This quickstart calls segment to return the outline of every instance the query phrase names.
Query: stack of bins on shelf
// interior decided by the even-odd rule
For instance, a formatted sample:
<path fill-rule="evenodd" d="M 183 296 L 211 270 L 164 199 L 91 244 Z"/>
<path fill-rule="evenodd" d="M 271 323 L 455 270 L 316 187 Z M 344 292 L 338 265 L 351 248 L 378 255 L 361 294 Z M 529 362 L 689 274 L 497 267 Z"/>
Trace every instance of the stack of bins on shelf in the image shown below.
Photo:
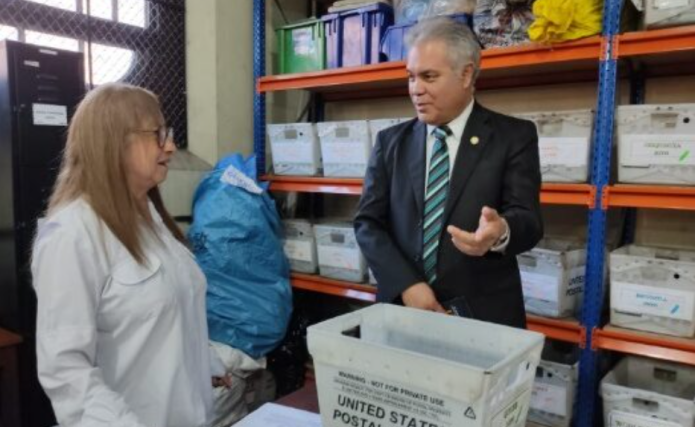
<path fill-rule="evenodd" d="M 300 273 L 313 274 L 317 273 L 326 278 L 357 283 L 363 283 L 367 278 L 367 271 L 366 262 L 359 249 L 352 224 L 348 221 L 334 220 L 336 221 L 324 220 L 314 224 L 305 219 L 292 219 L 283 221 L 285 232 L 283 243 L 285 253 L 289 260 L 292 271 Z"/>
<path fill-rule="evenodd" d="M 575 405 L 575 394 L 578 378 L 578 368 L 579 352 L 577 347 L 571 344 L 554 341 L 546 341 L 541 360 L 537 370 L 532 393 L 528 421 L 540 425 L 551 427 L 570 427 Z"/>
<path fill-rule="evenodd" d="M 695 24 L 695 3 L 691 0 L 631 0 L 638 10 L 643 11 L 643 28 L 651 29 Z"/>
<path fill-rule="evenodd" d="M 610 427 L 626 426 L 647 427 L 692 427 L 695 423 L 695 367 L 676 364 L 649 359 L 629 356 L 625 358 L 601 380 L 600 392 L 603 400 L 605 426 Z"/>
<path fill-rule="evenodd" d="M 690 339 L 695 338 L 695 251 L 678 248 L 660 248 L 632 244 L 610 252 L 610 325 L 617 327 L 666 336 Z M 616 133 L 618 156 L 618 183 L 622 185 L 663 186 L 695 186 L 695 104 L 674 104 L 670 105 L 634 105 L 618 107 L 616 118 Z M 628 425 L 643 426 L 695 426 L 695 367 L 636 357 L 627 356 L 600 383 L 606 426 Z M 648 8 L 645 18 L 648 22 L 655 18 Z"/>

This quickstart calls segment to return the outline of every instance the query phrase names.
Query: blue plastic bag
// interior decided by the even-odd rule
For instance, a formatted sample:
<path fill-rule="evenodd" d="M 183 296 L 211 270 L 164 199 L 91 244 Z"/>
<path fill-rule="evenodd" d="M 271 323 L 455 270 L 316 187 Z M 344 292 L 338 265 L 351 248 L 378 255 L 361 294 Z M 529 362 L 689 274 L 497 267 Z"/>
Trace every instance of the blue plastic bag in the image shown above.
<path fill-rule="evenodd" d="M 273 201 L 266 192 L 267 185 L 256 183 L 255 156 L 245 160 L 237 154 L 223 158 L 202 181 L 194 196 L 194 220 L 188 235 L 198 262 L 207 277 L 207 308 L 210 338 L 240 350 L 254 358 L 262 357 L 275 348 L 284 337 L 292 309 L 292 296 L 289 278 L 289 265 L 281 243 L 282 225 Z"/>

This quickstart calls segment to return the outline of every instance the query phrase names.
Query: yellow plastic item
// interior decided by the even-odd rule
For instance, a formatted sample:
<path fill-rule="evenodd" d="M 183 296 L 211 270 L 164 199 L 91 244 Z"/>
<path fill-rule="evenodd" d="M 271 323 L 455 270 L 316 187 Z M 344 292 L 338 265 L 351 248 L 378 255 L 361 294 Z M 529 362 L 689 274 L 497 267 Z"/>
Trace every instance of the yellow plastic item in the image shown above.
<path fill-rule="evenodd" d="M 529 28 L 528 33 L 531 40 L 544 43 L 554 43 L 582 38 L 600 33 L 602 29 L 602 22 L 603 0 L 536 0 L 532 7 L 536 19 Z"/>

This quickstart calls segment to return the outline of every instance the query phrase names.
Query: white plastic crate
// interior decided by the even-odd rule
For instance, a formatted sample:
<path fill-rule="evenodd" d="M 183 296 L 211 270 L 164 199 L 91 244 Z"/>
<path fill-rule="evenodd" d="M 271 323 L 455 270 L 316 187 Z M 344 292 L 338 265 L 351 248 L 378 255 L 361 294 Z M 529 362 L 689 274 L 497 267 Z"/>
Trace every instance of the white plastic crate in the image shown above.
<path fill-rule="evenodd" d="M 569 427 L 572 419 L 578 378 L 578 352 L 577 347 L 571 347 L 570 352 L 555 348 L 555 342 L 547 342 L 542 354 L 542 358 L 536 373 L 528 417 L 528 421 L 544 426 L 555 427 Z"/>
<path fill-rule="evenodd" d="M 288 259 L 292 271 L 311 274 L 316 273 L 318 266 L 318 262 L 315 238 L 312 224 L 308 220 L 295 219 L 283 221 L 285 232 L 283 243 L 284 252 Z"/>
<path fill-rule="evenodd" d="M 314 361 L 323 427 L 342 427 L 350 425 L 391 427 L 416 426 L 487 427 L 525 427 L 533 380 L 540 358 L 544 337 L 537 333 L 464 318 L 387 304 L 375 305 L 308 327 L 308 347 Z"/>
<path fill-rule="evenodd" d="M 547 238 L 540 241 L 536 247 L 530 251 L 517 256 L 520 270 L 526 310 L 531 313 L 552 317 L 564 317 L 574 315 L 580 306 L 584 290 L 586 257 L 585 243 L 577 241 Z"/>
<path fill-rule="evenodd" d="M 539 149 L 542 178 L 542 182 L 587 182 L 589 177 L 589 164 L 594 114 L 592 110 L 573 110 L 569 111 L 528 113 L 517 116 L 532 121 L 536 124 L 539 136 Z"/>
<path fill-rule="evenodd" d="M 601 395 L 603 399 L 605 427 L 691 427 L 695 425 L 695 367 L 635 357 L 626 357 L 601 380 Z"/>
<path fill-rule="evenodd" d="M 695 185 L 695 104 L 674 104 L 672 105 L 641 105 L 619 106 L 617 117 L 617 135 L 619 164 L 618 173 L 618 181 L 625 183 Z"/>
<path fill-rule="evenodd" d="M 632 0 L 638 10 L 643 11 L 644 17 L 644 26 L 647 28 L 658 28 L 684 25 L 695 24 L 695 0 Z"/>
<path fill-rule="evenodd" d="M 369 126 L 366 120 L 360 121 L 330 122 L 317 123 L 322 155 L 324 176 L 333 177 L 353 177 L 360 178 L 364 177 L 372 146 L 369 134 Z"/>
<path fill-rule="evenodd" d="M 377 134 L 381 131 L 388 128 L 404 122 L 410 120 L 410 118 L 391 118 L 389 119 L 381 119 L 369 120 L 369 124 L 372 146 L 373 147 L 376 143 Z"/>
<path fill-rule="evenodd" d="M 321 155 L 315 125 L 311 123 L 293 123 L 289 124 L 267 124 L 267 130 L 270 142 L 274 173 L 278 175 L 313 176 L 321 174 Z"/>
<path fill-rule="evenodd" d="M 358 246 L 352 224 L 347 223 L 327 223 L 314 225 L 314 233 L 317 247 L 320 276 L 341 280 L 363 283 L 366 275 L 366 262 Z"/>
<path fill-rule="evenodd" d="M 689 337 L 695 336 L 695 252 L 644 247 L 630 245 L 614 251 L 610 254 L 611 302 L 611 323 L 616 326 L 676 336 Z"/>

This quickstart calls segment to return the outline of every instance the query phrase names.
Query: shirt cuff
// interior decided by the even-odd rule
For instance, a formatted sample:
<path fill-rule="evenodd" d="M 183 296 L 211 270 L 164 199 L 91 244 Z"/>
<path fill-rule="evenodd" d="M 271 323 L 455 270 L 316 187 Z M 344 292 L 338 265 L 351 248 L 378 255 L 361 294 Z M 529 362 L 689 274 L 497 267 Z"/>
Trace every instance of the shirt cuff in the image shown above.
<path fill-rule="evenodd" d="M 504 253 L 509 243 L 511 234 L 509 225 L 505 219 L 501 219 L 504 223 L 505 227 L 505 231 L 495 244 L 490 248 L 490 251 L 498 253 Z"/>

